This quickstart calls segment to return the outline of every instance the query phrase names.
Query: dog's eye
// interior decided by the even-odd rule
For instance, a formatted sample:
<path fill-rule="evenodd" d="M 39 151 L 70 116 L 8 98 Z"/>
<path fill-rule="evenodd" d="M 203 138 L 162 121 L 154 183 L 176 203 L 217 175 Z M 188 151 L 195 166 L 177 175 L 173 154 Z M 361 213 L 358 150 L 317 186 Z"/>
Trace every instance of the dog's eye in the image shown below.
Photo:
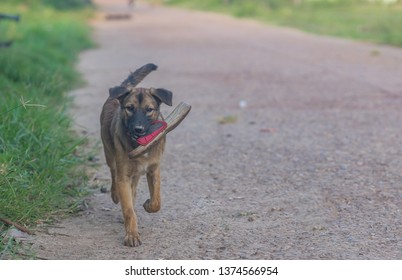
<path fill-rule="evenodd" d="M 129 105 L 124 108 L 127 110 L 133 112 L 135 109 L 133 105 Z"/>
<path fill-rule="evenodd" d="M 150 113 L 154 111 L 154 109 L 150 107 L 145 110 L 147 111 L 145 112 Z"/>

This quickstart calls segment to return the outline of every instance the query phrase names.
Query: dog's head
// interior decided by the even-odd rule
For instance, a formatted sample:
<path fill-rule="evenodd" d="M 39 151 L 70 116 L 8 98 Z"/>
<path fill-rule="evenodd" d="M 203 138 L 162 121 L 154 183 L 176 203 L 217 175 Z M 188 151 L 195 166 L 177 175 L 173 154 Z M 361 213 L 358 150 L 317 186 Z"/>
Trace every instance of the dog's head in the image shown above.
<path fill-rule="evenodd" d="M 119 100 L 121 117 L 123 124 L 129 135 L 134 140 L 142 136 L 147 135 L 152 122 L 158 119 L 160 115 L 160 104 L 164 103 L 172 107 L 172 92 L 164 89 L 158 88 L 157 89 L 153 88 L 145 89 L 147 88 L 129 88 L 120 86 L 109 89 L 110 98 Z"/>

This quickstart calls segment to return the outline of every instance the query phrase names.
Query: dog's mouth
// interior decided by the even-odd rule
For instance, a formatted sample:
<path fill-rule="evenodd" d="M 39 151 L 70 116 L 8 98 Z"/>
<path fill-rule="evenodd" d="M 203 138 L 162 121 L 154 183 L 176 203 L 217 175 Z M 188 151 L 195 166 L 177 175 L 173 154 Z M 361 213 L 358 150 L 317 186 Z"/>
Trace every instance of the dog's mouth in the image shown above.
<path fill-rule="evenodd" d="M 127 135 L 129 139 L 131 139 L 133 142 L 137 142 L 138 139 L 147 135 L 147 131 L 138 132 L 132 131 L 127 131 Z"/>
<path fill-rule="evenodd" d="M 145 145 L 149 142 L 166 128 L 167 124 L 163 121 L 157 120 L 152 122 L 150 126 L 145 130 L 141 131 L 135 131 L 130 135 L 131 139 L 141 145 Z"/>
<path fill-rule="evenodd" d="M 146 135 L 149 134 L 149 127 L 140 126 L 140 125 L 138 126 L 134 126 L 136 127 L 131 128 L 129 134 L 132 140 L 137 140 L 137 139 Z"/>
<path fill-rule="evenodd" d="M 130 133 L 130 135 L 131 139 L 135 141 L 139 138 L 144 136 L 147 135 L 147 131 L 142 131 L 144 132 L 134 132 Z"/>

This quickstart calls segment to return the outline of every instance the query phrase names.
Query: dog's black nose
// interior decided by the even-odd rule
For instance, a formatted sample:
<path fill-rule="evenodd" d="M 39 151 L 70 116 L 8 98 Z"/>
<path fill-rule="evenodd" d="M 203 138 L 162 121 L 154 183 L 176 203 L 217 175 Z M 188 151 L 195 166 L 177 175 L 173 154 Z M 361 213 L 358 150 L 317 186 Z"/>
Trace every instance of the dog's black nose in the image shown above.
<path fill-rule="evenodd" d="M 134 131 L 137 135 L 141 135 L 145 133 L 145 129 L 144 126 L 135 126 Z"/>

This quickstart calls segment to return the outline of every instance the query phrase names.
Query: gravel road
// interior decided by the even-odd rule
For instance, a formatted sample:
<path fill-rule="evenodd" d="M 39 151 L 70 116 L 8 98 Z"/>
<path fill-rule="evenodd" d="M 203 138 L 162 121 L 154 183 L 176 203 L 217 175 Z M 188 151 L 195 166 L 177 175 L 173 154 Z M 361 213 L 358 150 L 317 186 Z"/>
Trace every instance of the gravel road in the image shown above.
<path fill-rule="evenodd" d="M 93 193 L 87 200 L 87 206 L 79 216 L 63 220 L 35 237 L 33 248 L 39 258 L 56 259 L 402 259 L 402 144 L 402 49 L 308 34 L 290 29 L 273 27 L 248 20 L 241 20 L 216 14 L 145 5 L 135 6 L 131 19 L 105 20 L 104 13 L 127 13 L 126 1 L 96 0 L 102 12 L 92 23 L 98 47 L 82 53 L 78 68 L 87 82 L 86 86 L 71 93 L 76 98 L 72 111 L 78 133 L 88 136 L 97 153 L 98 165 L 88 164 L 92 178 Z M 123 246 L 124 229 L 119 205 L 114 205 L 108 193 L 101 193 L 100 186 L 110 188 L 109 174 L 103 158 L 99 133 L 99 114 L 110 87 L 118 85 L 133 70 L 151 61 L 160 68 L 148 76 L 141 85 L 167 88 L 174 92 L 174 106 L 184 100 L 193 106 L 191 113 L 178 128 L 169 134 L 162 165 L 162 208 L 160 212 L 148 215 L 141 206 L 149 196 L 145 180 L 140 181 L 136 207 L 140 232 L 143 244 L 135 249 Z M 166 114 L 173 109 L 166 106 L 161 109 Z"/>

